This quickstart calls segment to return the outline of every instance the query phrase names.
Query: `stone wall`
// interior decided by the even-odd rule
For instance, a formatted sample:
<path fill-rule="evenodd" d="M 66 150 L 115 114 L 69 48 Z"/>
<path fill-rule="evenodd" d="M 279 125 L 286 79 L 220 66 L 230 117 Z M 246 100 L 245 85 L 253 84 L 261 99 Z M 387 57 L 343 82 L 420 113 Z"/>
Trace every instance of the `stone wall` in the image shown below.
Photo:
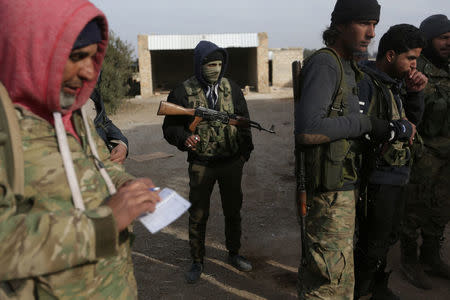
<path fill-rule="evenodd" d="M 140 88 L 141 96 L 145 98 L 151 96 L 153 93 L 152 72 L 151 59 L 150 51 L 148 49 L 148 35 L 138 35 L 138 52 L 139 70 Z"/>
<path fill-rule="evenodd" d="M 269 70 L 268 61 L 269 63 L 268 56 L 268 37 L 267 33 L 263 32 L 262 33 L 258 33 L 259 45 L 257 49 L 257 92 L 262 93 L 266 93 L 270 92 L 269 85 L 269 78 L 268 74 Z"/>
<path fill-rule="evenodd" d="M 288 48 L 286 49 L 269 49 L 273 52 L 272 59 L 272 85 L 276 87 L 292 87 L 292 62 L 296 60 L 303 61 L 303 48 Z"/>

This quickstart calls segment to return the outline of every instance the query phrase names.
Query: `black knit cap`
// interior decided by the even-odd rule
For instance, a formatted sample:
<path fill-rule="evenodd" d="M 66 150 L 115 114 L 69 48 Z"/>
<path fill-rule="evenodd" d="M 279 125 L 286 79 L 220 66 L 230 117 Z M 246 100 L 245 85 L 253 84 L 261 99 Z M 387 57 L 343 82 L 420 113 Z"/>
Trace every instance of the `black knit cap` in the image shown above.
<path fill-rule="evenodd" d="M 223 63 L 224 58 L 222 52 L 218 50 L 213 52 L 212 52 L 205 57 L 202 62 L 202 64 L 205 64 L 210 62 L 213 61 L 221 60 Z"/>
<path fill-rule="evenodd" d="M 441 35 L 445 33 L 450 32 L 450 21 L 447 17 L 447 16 L 441 14 L 437 14 L 429 17 L 422 21 L 420 25 L 420 29 L 427 40 L 430 40 Z"/>
<path fill-rule="evenodd" d="M 353 21 L 370 20 L 374 20 L 379 21 L 380 13 L 380 6 L 376 0 L 337 0 L 331 18 L 331 24 L 342 24 L 347 23 Z"/>
<path fill-rule="evenodd" d="M 89 45 L 98 43 L 102 41 L 102 37 L 101 30 L 96 20 L 92 20 L 85 26 L 78 36 L 77 39 L 74 44 L 72 50 L 82 48 Z"/>

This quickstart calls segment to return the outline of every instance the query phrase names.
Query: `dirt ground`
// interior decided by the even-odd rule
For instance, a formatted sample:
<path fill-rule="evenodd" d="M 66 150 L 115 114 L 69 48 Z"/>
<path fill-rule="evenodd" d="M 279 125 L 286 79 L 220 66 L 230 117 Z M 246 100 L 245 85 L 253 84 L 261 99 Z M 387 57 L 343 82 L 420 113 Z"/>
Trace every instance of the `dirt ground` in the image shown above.
<path fill-rule="evenodd" d="M 244 200 L 242 211 L 242 254 L 252 261 L 255 270 L 249 273 L 240 272 L 226 264 L 227 254 L 224 244 L 224 223 L 217 185 L 211 199 L 211 211 L 207 228 L 205 270 L 200 281 L 192 286 L 184 282 L 184 272 L 190 267 L 187 226 L 188 220 L 187 214 L 157 234 L 152 235 L 137 221 L 134 226 L 136 235 L 133 251 L 133 256 L 140 299 L 296 299 L 297 270 L 300 259 L 300 232 L 294 208 L 293 105 L 292 96 L 289 90 L 278 90 L 271 94 L 247 94 L 249 110 L 252 118 L 265 126 L 275 125 L 275 135 L 253 130 L 255 150 L 244 168 L 243 182 Z M 127 102 L 118 114 L 111 118 L 122 129 L 130 141 L 130 155 L 125 164 L 127 171 L 136 176 L 148 176 L 159 186 L 172 188 L 184 197 L 188 197 L 188 179 L 186 155 L 167 143 L 163 138 L 161 127 L 163 117 L 156 116 L 159 100 L 165 100 L 166 94 L 150 99 L 134 99 Z M 390 253 L 390 267 L 393 271 L 389 285 L 401 299 L 450 299 L 450 281 L 433 277 L 433 291 L 419 290 L 405 281 L 399 270 L 399 248 L 397 244 Z M 444 255 L 446 261 L 450 263 L 450 231 L 447 227 Z"/>

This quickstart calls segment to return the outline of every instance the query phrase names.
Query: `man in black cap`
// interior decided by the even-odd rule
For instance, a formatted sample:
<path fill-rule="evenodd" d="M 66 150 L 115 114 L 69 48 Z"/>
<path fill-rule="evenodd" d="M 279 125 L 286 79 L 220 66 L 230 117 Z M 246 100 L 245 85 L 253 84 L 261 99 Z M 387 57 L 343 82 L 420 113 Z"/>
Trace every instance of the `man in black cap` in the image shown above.
<path fill-rule="evenodd" d="M 418 127 L 418 131 L 422 137 L 425 147 L 415 160 L 412 170 L 405 219 L 401 236 L 402 264 L 402 270 L 408 280 L 417 287 L 425 289 L 432 289 L 431 280 L 426 276 L 425 272 L 450 280 L 450 266 L 442 258 L 440 252 L 442 245 L 445 227 L 450 218 L 450 99 L 450 72 L 449 68 L 450 48 L 450 22 L 447 16 L 439 14 L 428 17 L 421 23 L 420 28 L 429 43 L 418 60 L 418 70 L 424 73 L 428 78 L 429 82 L 425 90 L 425 110 L 422 122 Z M 418 241 L 418 228 L 422 238 L 422 244 L 420 248 L 420 259 L 417 255 Z"/>
<path fill-rule="evenodd" d="M 299 269 L 298 291 L 300 299 L 353 299 L 354 289 L 353 240 L 355 225 L 355 213 L 357 182 L 357 166 L 360 158 L 353 140 L 367 133 L 374 137 L 383 136 L 391 130 L 385 122 L 360 114 L 359 102 L 356 83 L 361 74 L 354 61 L 355 54 L 366 52 L 370 42 L 375 35 L 375 27 L 379 19 L 380 7 L 376 0 L 338 0 L 332 14 L 330 27 L 323 32 L 323 40 L 328 47 L 318 51 L 305 62 L 300 79 L 300 96 L 295 105 L 295 125 L 296 153 L 304 152 L 309 209 L 306 221 L 306 237 L 302 240 L 307 243 L 307 253 L 302 254 L 304 258 Z"/>
<path fill-rule="evenodd" d="M 241 271 L 251 271 L 252 264 L 239 254 L 241 231 L 241 221 L 240 212 L 243 197 L 241 187 L 242 169 L 244 164 L 249 158 L 253 147 L 250 128 L 237 127 L 217 121 L 203 121 L 198 124 L 194 132 L 189 131 L 189 124 L 193 122 L 193 117 L 175 116 L 166 116 L 163 126 L 164 137 L 170 143 L 182 151 L 188 151 L 190 186 L 189 199 L 192 205 L 189 210 L 189 241 L 193 263 L 186 275 L 187 283 L 196 283 L 203 271 L 203 258 L 205 254 L 205 239 L 206 225 L 209 214 L 210 199 L 216 180 L 219 185 L 223 210 L 225 218 L 225 225 L 226 247 L 229 252 L 229 263 Z M 194 108 L 200 106 L 249 118 L 247 104 L 239 86 L 232 81 L 224 77 L 228 60 L 227 51 L 208 41 L 201 41 L 194 50 L 194 59 L 195 75 L 184 82 L 173 90 L 169 95 L 167 101 L 186 107 Z"/>

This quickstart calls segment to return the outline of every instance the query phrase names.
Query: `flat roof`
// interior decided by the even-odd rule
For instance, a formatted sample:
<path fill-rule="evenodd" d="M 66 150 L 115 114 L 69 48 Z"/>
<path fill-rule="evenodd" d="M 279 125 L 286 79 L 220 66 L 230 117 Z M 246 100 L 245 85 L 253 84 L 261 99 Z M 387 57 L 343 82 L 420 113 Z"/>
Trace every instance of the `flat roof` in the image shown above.
<path fill-rule="evenodd" d="M 258 47 L 259 44 L 258 33 L 225 33 L 221 34 L 206 34 L 184 35 L 148 35 L 148 50 L 181 50 L 194 49 L 199 42 L 203 40 L 207 40 L 214 43 L 222 48 L 251 48 Z"/>

